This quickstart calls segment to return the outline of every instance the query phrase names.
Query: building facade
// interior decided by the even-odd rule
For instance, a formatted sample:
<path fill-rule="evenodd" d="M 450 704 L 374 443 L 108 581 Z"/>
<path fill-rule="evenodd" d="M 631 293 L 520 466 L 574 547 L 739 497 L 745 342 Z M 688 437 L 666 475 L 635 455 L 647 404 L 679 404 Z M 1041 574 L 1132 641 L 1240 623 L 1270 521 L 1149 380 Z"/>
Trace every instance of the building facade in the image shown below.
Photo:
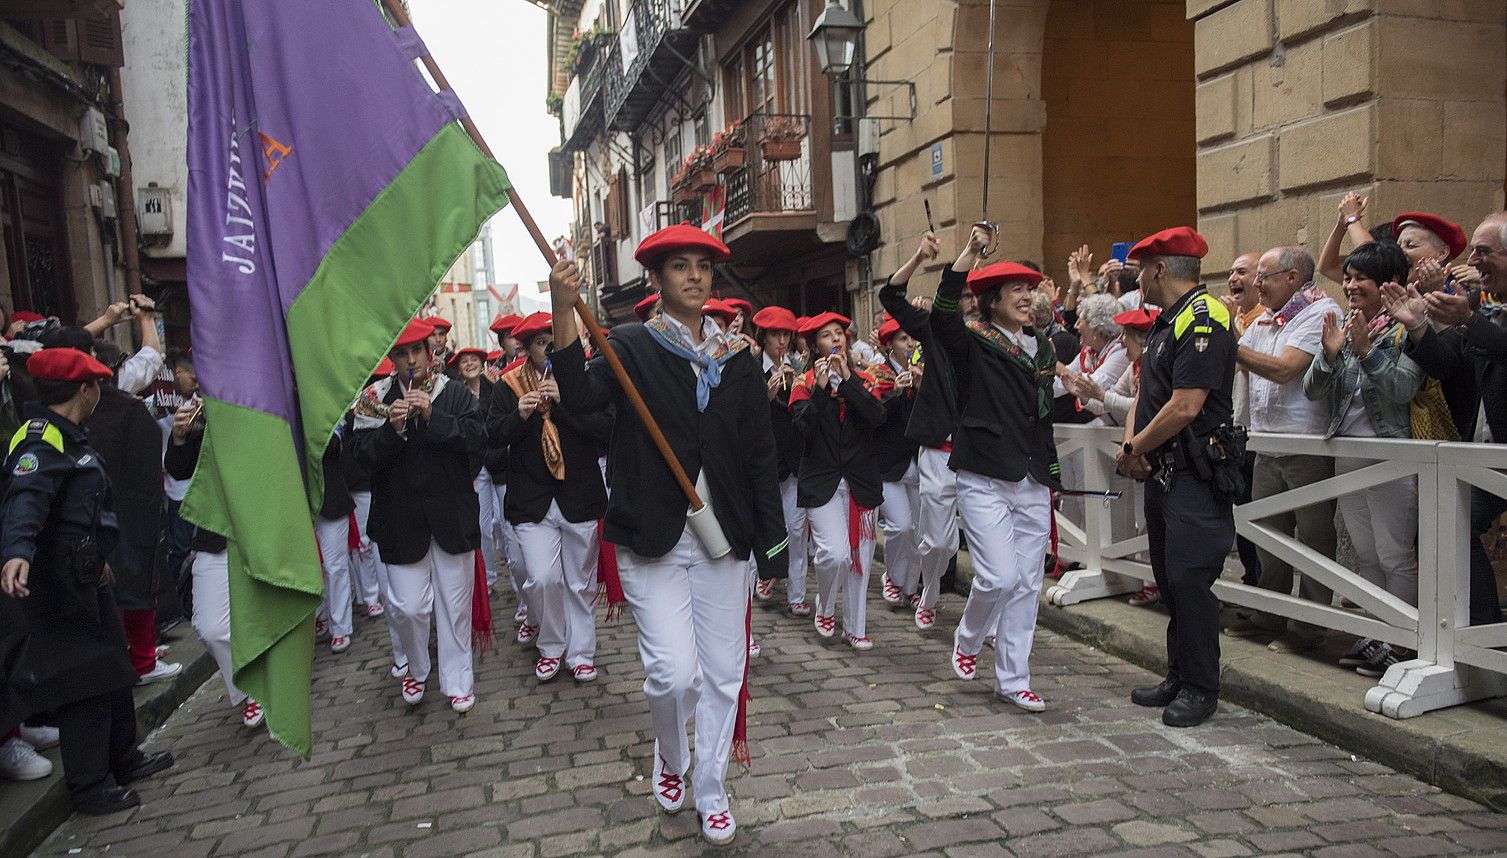
<path fill-rule="evenodd" d="M 30 310 L 71 323 L 95 318 L 109 302 L 122 300 L 134 283 L 126 255 L 128 242 L 121 229 L 121 205 L 125 199 L 118 181 L 129 163 L 118 113 L 120 98 L 118 70 L 122 60 L 117 3 L 112 0 L 13 0 L 0 7 L 0 303 L 8 310 Z"/>
<path fill-rule="evenodd" d="M 563 120 L 558 192 L 577 201 L 576 242 L 606 314 L 616 318 L 644 292 L 630 251 L 646 231 L 684 220 L 719 229 L 736 255 L 719 273 L 719 290 L 797 309 L 835 307 L 864 315 L 872 305 L 868 292 L 911 253 L 927 225 L 926 203 L 949 256 L 972 222 L 986 216 L 982 177 L 991 177 L 987 216 L 1001 227 L 1002 254 L 1040 262 L 1050 275 L 1065 279 L 1067 253 L 1086 242 L 1102 262 L 1115 241 L 1132 241 L 1170 224 L 1195 224 L 1210 240 L 1206 278 L 1218 282 L 1237 253 L 1297 242 L 1317 254 L 1333 224 L 1338 200 L 1350 189 L 1370 196 L 1370 223 L 1408 209 L 1431 210 L 1469 226 L 1503 205 L 1507 174 L 1507 3 L 1490 0 L 997 0 L 989 165 L 984 163 L 989 12 L 988 0 L 843 0 L 864 23 L 856 79 L 913 83 L 909 85 L 856 83 L 856 106 L 833 106 L 848 90 L 828 82 L 805 38 L 822 7 L 814 0 L 553 0 L 549 107 Z M 857 257 L 844 244 L 854 218 L 868 209 L 878 221 L 878 247 Z M 790 130 L 789 116 L 804 130 L 794 160 L 770 162 L 765 139 Z M 721 155 L 732 121 L 740 121 L 742 156 Z M 877 116 L 873 147 L 853 113 Z"/>

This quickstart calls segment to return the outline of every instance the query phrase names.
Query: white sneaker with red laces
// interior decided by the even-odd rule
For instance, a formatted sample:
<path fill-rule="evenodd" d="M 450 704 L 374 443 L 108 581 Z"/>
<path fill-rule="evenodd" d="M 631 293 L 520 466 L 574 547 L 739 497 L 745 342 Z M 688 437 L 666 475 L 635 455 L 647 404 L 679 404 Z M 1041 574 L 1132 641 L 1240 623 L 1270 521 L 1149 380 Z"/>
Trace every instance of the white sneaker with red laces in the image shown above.
<path fill-rule="evenodd" d="M 406 675 L 402 678 L 401 685 L 402 700 L 410 706 L 418 704 L 422 700 L 425 690 L 425 683 L 415 679 L 410 675 Z"/>
<path fill-rule="evenodd" d="M 458 713 L 464 713 L 470 711 L 474 706 L 475 702 L 475 698 L 474 694 L 465 694 L 467 695 L 451 696 L 450 701 L 451 708 Z"/>
<path fill-rule="evenodd" d="M 702 831 L 704 839 L 712 845 L 717 846 L 727 845 L 734 840 L 736 833 L 736 823 L 729 809 L 702 815 Z"/>
<path fill-rule="evenodd" d="M 996 635 L 991 634 L 986 636 L 985 640 L 985 644 L 991 648 L 997 648 L 997 640 Z"/>
<path fill-rule="evenodd" d="M 915 611 L 914 619 L 914 623 L 917 628 L 923 630 L 930 630 L 935 626 L 936 610 L 918 606 Z"/>
<path fill-rule="evenodd" d="M 538 632 L 538 627 L 529 625 L 525 622 L 520 624 L 517 634 L 516 639 L 519 644 L 527 646 L 531 644 L 536 640 Z"/>
<path fill-rule="evenodd" d="M 1139 591 L 1131 596 L 1127 601 L 1131 606 L 1143 606 L 1157 603 L 1160 599 L 1159 588 L 1154 585 L 1148 585 L 1142 587 Z"/>
<path fill-rule="evenodd" d="M 817 613 L 814 618 L 814 625 L 819 635 L 825 638 L 830 638 L 834 636 L 836 624 L 835 621 L 835 615 L 830 617 L 824 617 Z"/>
<path fill-rule="evenodd" d="M 804 617 L 811 615 L 811 608 L 810 604 L 804 601 L 798 601 L 789 603 L 789 609 L 792 615 L 798 617 Z"/>
<path fill-rule="evenodd" d="M 1022 710 L 1030 712 L 1040 712 L 1045 711 L 1046 705 L 1043 699 L 1030 690 L 1026 689 L 999 695 Z"/>
<path fill-rule="evenodd" d="M 760 601 L 768 601 L 774 596 L 775 583 L 773 579 L 762 579 L 756 582 L 755 593 L 756 598 Z"/>
<path fill-rule="evenodd" d="M 553 679 L 559 672 L 561 665 L 561 658 L 541 657 L 536 662 L 535 676 L 541 682 Z"/>
<path fill-rule="evenodd" d="M 514 622 L 522 624 L 527 621 L 527 612 L 521 604 L 515 611 Z"/>
<path fill-rule="evenodd" d="M 322 640 L 329 636 L 330 632 L 328 623 L 324 620 L 316 619 L 315 624 L 315 640 Z"/>
<path fill-rule="evenodd" d="M 882 591 L 884 601 L 891 605 L 900 605 L 904 600 L 905 596 L 898 586 L 893 582 L 886 571 L 882 577 L 883 588 Z"/>
<path fill-rule="evenodd" d="M 171 645 L 167 644 L 158 644 L 155 648 L 155 656 L 160 660 L 166 657 L 171 652 Z"/>
<path fill-rule="evenodd" d="M 874 646 L 873 641 L 866 636 L 856 636 L 848 633 L 844 633 L 843 638 L 854 650 L 861 651 L 866 651 L 871 650 Z"/>
<path fill-rule="evenodd" d="M 385 609 L 379 602 L 365 605 L 366 613 L 369 618 L 379 618 L 385 616 Z"/>
<path fill-rule="evenodd" d="M 748 656 L 752 659 L 761 655 L 762 649 L 758 641 L 750 639 L 748 645 Z"/>
<path fill-rule="evenodd" d="M 952 653 L 952 666 L 956 675 L 962 680 L 973 680 L 976 676 L 976 669 L 977 655 L 970 655 L 962 652 L 955 636 L 954 647 Z"/>
<path fill-rule="evenodd" d="M 652 779 L 652 787 L 655 799 L 661 809 L 668 814 L 678 813 L 683 807 L 685 793 L 683 776 L 670 772 L 658 749 L 657 740 L 654 751 L 654 761 Z"/>
<path fill-rule="evenodd" d="M 591 664 L 582 664 L 573 668 L 573 676 L 577 682 L 582 683 L 594 681 L 598 676 L 598 670 Z"/>
<path fill-rule="evenodd" d="M 351 640 L 350 636 L 344 636 L 336 635 L 331 637 L 330 644 L 330 651 L 337 654 L 347 651 L 351 645 Z"/>
<path fill-rule="evenodd" d="M 253 699 L 247 698 L 242 705 L 242 725 L 249 729 L 254 729 L 260 726 L 264 722 L 265 714 L 261 705 Z"/>

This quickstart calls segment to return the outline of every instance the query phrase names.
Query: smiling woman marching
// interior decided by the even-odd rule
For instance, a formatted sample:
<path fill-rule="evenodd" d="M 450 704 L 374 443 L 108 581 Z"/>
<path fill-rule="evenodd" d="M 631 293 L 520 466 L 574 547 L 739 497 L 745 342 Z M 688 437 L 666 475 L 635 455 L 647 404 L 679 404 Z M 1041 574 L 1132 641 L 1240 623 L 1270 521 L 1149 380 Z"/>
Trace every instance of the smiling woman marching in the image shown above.
<path fill-rule="evenodd" d="M 965 681 L 976 677 L 976 660 L 987 635 L 997 634 L 995 669 L 998 695 L 1026 711 L 1043 712 L 1046 703 L 1030 689 L 1029 663 L 1051 517 L 1051 489 L 1061 487 L 1050 413 L 1057 355 L 1046 335 L 1030 327 L 1032 291 L 1043 275 L 1010 261 L 972 270 L 979 253 L 992 237 L 975 225 L 965 248 L 943 276 L 933 309 L 939 337 L 957 367 L 961 413 L 949 465 L 957 474 L 958 504 L 976 576 L 956 634 L 952 660 L 954 672 Z M 981 319 L 966 323 L 958 305 L 965 284 L 978 297 Z"/>

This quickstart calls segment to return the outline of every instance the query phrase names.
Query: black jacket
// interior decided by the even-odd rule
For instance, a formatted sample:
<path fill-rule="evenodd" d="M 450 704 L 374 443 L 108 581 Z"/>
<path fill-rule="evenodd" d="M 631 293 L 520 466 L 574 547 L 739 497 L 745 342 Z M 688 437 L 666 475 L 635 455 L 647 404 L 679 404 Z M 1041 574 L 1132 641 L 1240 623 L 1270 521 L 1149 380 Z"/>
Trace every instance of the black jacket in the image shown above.
<path fill-rule="evenodd" d="M 473 396 L 461 384 L 450 382 L 433 398 L 431 419 L 410 418 L 402 436 L 387 421 L 373 428 L 357 429 L 353 441 L 354 454 L 372 475 L 372 505 L 368 529 L 386 564 L 415 564 L 427 554 L 432 540 L 450 555 L 476 550 L 480 546 L 479 501 L 473 486 L 474 458 L 485 441 L 483 420 Z M 392 383 L 383 401 L 388 404 L 400 398 L 400 384 Z"/>
<path fill-rule="evenodd" d="M 1060 488 L 1058 463 L 1049 406 L 1046 416 L 1040 416 L 1040 396 L 1051 397 L 1051 371 L 1033 373 L 986 345 L 983 337 L 966 325 L 957 304 L 966 282 L 966 273 L 945 269 L 934 307 L 932 320 L 942 344 L 952 358 L 959 385 L 960 417 L 949 465 L 955 472 L 964 470 L 1015 483 L 1029 476 L 1047 487 Z M 1056 353 L 1049 340 L 1026 327 L 1026 334 L 1037 338 L 1038 354 L 1050 359 L 1054 369 Z"/>
<path fill-rule="evenodd" d="M 198 461 L 204 435 L 201 428 L 193 428 L 188 434 L 183 445 L 174 445 L 170 439 L 164 455 L 164 467 L 169 476 L 177 480 L 189 480 L 193 475 Z M 207 553 L 221 553 L 227 550 L 227 541 L 224 536 L 196 525 L 191 547 L 193 551 Z"/>
<path fill-rule="evenodd" d="M 919 444 L 908 436 L 907 430 L 912 419 L 917 395 L 917 390 L 913 387 L 903 390 L 889 390 L 882 399 L 885 412 L 885 419 L 875 432 L 875 452 L 882 482 L 899 482 L 916 458 Z M 898 370 L 886 356 L 883 371 L 893 375 L 907 371 L 907 367 L 901 366 Z"/>
<path fill-rule="evenodd" d="M 0 688 L 0 723 L 15 723 L 32 714 L 132 686 L 137 679 L 128 659 L 124 634 L 110 586 L 102 580 L 102 567 L 117 546 L 118 530 L 109 478 L 83 428 L 30 402 L 22 413 L 29 421 L 12 436 L 4 466 L 3 535 L 0 562 L 18 558 L 30 562 L 29 596 L 18 601 L 25 629 L 6 628 L 0 664 L 5 683 Z"/>
<path fill-rule="evenodd" d="M 923 372 L 906 432 L 907 437 L 924 447 L 940 448 L 953 433 L 958 421 L 957 392 L 951 357 L 938 341 L 931 312 L 912 306 L 906 298 L 906 283 L 891 280 L 881 289 L 880 298 L 883 308 L 900 324 L 901 328 L 922 346 Z"/>
<path fill-rule="evenodd" d="M 101 398 L 94 412 L 85 422 L 91 446 L 99 453 L 111 482 L 120 538 L 110 557 L 110 563 L 116 579 L 115 598 L 121 608 L 137 610 L 154 609 L 158 579 L 158 547 L 163 505 L 162 465 L 158 458 L 162 442 L 162 432 L 146 405 L 139 399 L 107 383 L 101 385 Z"/>
<path fill-rule="evenodd" d="M 792 407 L 797 428 L 801 430 L 805 442 L 797 489 L 797 505 L 807 508 L 821 507 L 831 500 L 841 480 L 846 479 L 853 499 L 863 508 L 877 508 L 882 501 L 882 489 L 874 433 L 885 422 L 886 410 L 856 372 L 839 384 L 837 392 L 846 402 L 846 415 L 824 379 L 813 379 L 810 371 L 804 379 L 812 385 L 807 398 L 798 399 Z"/>
<path fill-rule="evenodd" d="M 689 362 L 663 348 L 641 324 L 630 323 L 613 328 L 610 341 L 687 475 L 694 482 L 705 466 L 713 510 L 737 558 L 755 557 L 763 577 L 785 577 L 788 572 L 787 540 L 778 486 L 774 439 L 765 384 L 759 365 L 747 351 L 734 355 L 721 367 L 721 382 L 711 393 L 705 412 L 696 410 L 696 378 Z M 582 413 L 614 406 L 619 417 L 613 427 L 609 452 L 611 494 L 605 516 L 604 539 L 647 557 L 660 557 L 671 551 L 684 533 L 689 505 L 602 356 L 594 357 L 588 366 L 578 340 L 552 353 L 552 365 L 563 399 Z"/>
<path fill-rule="evenodd" d="M 489 410 L 486 416 L 488 447 L 506 450 L 508 490 L 505 497 L 503 515 L 512 524 L 537 523 L 545 519 L 552 501 L 557 503 L 563 516 L 570 522 L 585 522 L 600 518 L 607 507 L 607 497 L 599 463 L 600 440 L 611 425 L 610 411 L 604 410 L 582 414 L 569 408 L 571 400 L 555 403 L 550 414 L 558 433 L 565 472 L 564 480 L 555 480 L 545 462 L 542 449 L 543 419 L 537 411 L 525 420 L 519 416 L 517 397 L 505 382 L 499 382 L 492 393 Z"/>
<path fill-rule="evenodd" d="M 789 407 L 790 389 L 786 388 L 777 392 L 774 398 L 769 401 L 770 418 L 776 446 L 777 478 L 781 482 L 798 473 L 800 461 L 803 451 L 804 443 L 800 430 L 795 427 L 793 415 Z M 765 383 L 780 370 L 776 367 L 764 373 Z"/>
<path fill-rule="evenodd" d="M 1498 443 L 1507 441 L 1507 381 L 1507 331 L 1477 312 L 1465 325 L 1440 331 L 1427 327 L 1418 343 L 1404 336 L 1404 351 L 1430 376 L 1440 380 L 1442 392 L 1450 409 L 1452 420 L 1462 440 L 1475 440 L 1478 416 L 1484 400 L 1488 425 Z"/>
<path fill-rule="evenodd" d="M 486 469 L 493 484 L 503 484 L 507 483 L 508 458 L 509 452 L 506 444 L 496 445 L 489 442 L 481 450 L 481 465 Z M 505 385 L 493 382 L 484 376 L 480 380 L 480 391 L 477 403 L 479 412 L 485 421 L 490 413 L 492 397 L 496 389 Z"/>
<path fill-rule="evenodd" d="M 351 457 L 349 441 L 336 434 L 330 438 L 321 462 L 324 487 L 321 509 L 319 515 L 321 519 L 332 520 L 346 518 L 355 508 L 355 503 L 346 480 L 350 467 L 348 462 Z"/>

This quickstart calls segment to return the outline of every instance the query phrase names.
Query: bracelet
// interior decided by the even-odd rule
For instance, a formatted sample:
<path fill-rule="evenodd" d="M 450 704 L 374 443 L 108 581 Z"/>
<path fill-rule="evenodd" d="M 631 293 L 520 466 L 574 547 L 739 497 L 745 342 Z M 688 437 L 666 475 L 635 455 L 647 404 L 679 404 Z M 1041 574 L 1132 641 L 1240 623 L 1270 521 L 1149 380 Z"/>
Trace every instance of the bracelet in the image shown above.
<path fill-rule="evenodd" d="M 1405 328 L 1410 333 L 1420 330 L 1426 327 L 1430 324 L 1430 318 L 1426 313 L 1420 322 L 1414 326 Z"/>
<path fill-rule="evenodd" d="M 1345 218 L 1344 221 L 1344 225 L 1347 227 L 1356 223 L 1361 219 L 1361 215 L 1353 215 Z"/>

